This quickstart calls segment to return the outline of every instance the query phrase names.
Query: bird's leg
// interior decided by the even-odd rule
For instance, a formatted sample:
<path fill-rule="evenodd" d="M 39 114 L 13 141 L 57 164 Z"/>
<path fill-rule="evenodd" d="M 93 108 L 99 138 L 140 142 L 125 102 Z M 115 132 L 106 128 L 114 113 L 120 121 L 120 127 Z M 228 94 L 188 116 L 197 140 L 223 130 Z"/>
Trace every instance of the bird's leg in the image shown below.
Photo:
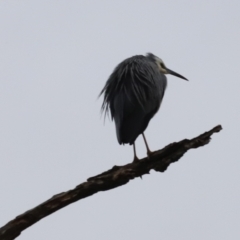
<path fill-rule="evenodd" d="M 134 141 L 133 145 L 134 157 L 133 162 L 138 162 L 139 160 L 139 159 L 136 154 L 136 150 L 135 143 Z"/>
<path fill-rule="evenodd" d="M 150 158 L 151 153 L 152 154 L 151 150 L 150 150 L 145 136 L 143 132 L 142 134 L 147 150 L 148 159 L 149 158 Z"/>

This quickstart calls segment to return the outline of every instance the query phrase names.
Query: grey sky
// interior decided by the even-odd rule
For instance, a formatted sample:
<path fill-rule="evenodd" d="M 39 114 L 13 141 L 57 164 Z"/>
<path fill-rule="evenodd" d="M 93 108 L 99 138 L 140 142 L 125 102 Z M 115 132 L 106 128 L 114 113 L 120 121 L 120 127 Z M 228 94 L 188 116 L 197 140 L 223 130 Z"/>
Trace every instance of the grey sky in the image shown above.
<path fill-rule="evenodd" d="M 146 135 L 152 151 L 161 148 L 171 142 L 193 137 L 219 124 L 223 125 L 223 131 L 213 136 L 212 142 L 203 148 L 188 152 L 179 162 L 174 164 L 163 174 L 153 172 L 148 176 L 133 181 L 125 186 L 84 199 L 61 210 L 24 231 L 18 239 L 30 240 L 55 239 L 61 240 L 72 239 L 156 240 L 160 239 L 169 240 L 211 240 L 240 239 L 240 185 L 239 180 L 240 162 L 239 158 L 240 82 L 240 46 L 240 0 L 225 1 L 221 0 L 150 1 L 26 1 L 1 1 L 0 2 L 0 185 L 0 222 L 1 226 L 16 216 L 58 193 L 74 187 L 89 177 L 106 170 L 116 164 L 121 165 L 131 161 L 133 157 L 132 147 L 118 145 L 116 137 L 114 124 L 106 119 L 105 125 L 100 115 L 101 99 L 97 100 L 98 95 L 115 66 L 124 59 L 133 55 L 151 52 L 163 59 L 166 66 L 191 80 L 187 82 L 168 75 L 168 88 L 159 112 L 150 123 Z M 137 141 L 137 150 L 139 157 L 146 156 L 146 151 L 141 137 Z"/>

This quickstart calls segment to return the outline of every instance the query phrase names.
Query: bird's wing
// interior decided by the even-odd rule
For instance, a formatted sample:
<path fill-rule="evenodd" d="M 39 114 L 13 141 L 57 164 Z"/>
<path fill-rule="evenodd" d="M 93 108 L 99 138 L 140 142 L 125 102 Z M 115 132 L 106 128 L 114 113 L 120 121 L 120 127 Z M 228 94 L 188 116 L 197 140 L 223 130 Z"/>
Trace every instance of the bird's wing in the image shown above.
<path fill-rule="evenodd" d="M 162 91 L 156 86 L 152 89 L 147 88 L 144 85 L 138 84 L 138 86 L 129 86 L 125 92 L 124 89 L 119 93 L 115 95 L 114 100 L 110 106 L 111 114 L 114 119 L 116 127 L 117 136 L 119 143 L 128 143 L 132 144 L 138 136 L 140 134 L 145 130 L 149 122 L 154 115 L 158 110 L 160 106 L 164 93 L 164 87 Z"/>

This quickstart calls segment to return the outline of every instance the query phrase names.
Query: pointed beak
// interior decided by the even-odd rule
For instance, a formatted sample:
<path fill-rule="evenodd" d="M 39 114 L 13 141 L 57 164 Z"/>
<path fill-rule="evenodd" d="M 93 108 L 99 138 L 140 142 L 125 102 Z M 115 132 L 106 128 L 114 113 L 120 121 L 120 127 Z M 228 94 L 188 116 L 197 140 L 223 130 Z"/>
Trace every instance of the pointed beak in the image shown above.
<path fill-rule="evenodd" d="M 170 74 L 183 79 L 188 81 L 188 79 L 187 79 L 181 75 L 167 68 L 166 69 L 168 74 Z"/>

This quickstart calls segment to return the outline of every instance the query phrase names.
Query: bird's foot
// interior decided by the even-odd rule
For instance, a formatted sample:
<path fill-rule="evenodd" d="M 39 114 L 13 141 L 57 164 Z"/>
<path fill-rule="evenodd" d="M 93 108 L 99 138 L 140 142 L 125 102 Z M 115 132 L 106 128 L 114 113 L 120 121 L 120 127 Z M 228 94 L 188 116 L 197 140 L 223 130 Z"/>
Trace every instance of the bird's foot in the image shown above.
<path fill-rule="evenodd" d="M 138 157 L 136 156 L 134 156 L 133 163 L 139 162 L 140 161 Z"/>
<path fill-rule="evenodd" d="M 151 157 L 151 156 L 155 155 L 153 154 L 155 153 L 149 150 L 147 152 L 147 156 L 150 161 Z"/>

